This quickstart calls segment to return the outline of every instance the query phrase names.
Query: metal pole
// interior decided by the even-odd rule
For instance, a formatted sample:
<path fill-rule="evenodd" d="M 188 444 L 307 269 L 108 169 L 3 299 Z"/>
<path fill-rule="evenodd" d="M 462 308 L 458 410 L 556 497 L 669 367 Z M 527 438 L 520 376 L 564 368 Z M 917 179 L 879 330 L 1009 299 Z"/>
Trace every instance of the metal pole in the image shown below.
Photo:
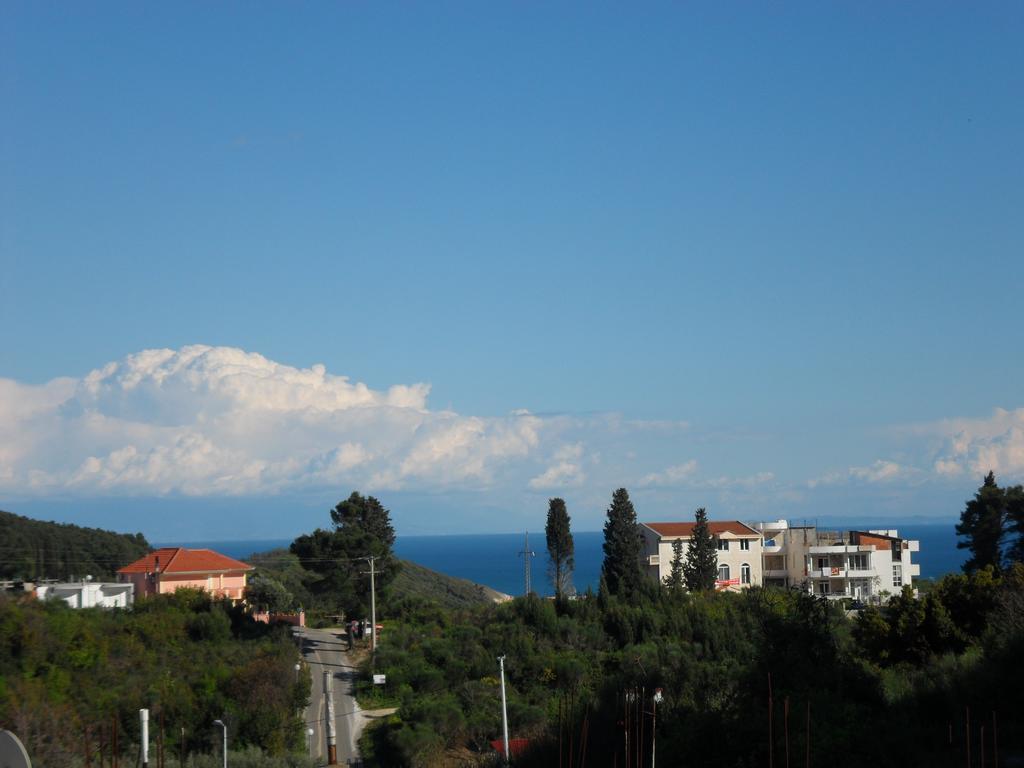
<path fill-rule="evenodd" d="M 326 670 L 323 674 L 323 686 L 326 699 L 326 732 L 328 759 L 328 765 L 337 765 L 337 755 L 335 725 L 335 714 L 332 690 L 332 684 L 333 674 Z"/>
<path fill-rule="evenodd" d="M 228 748 L 227 731 L 227 725 L 221 720 L 219 719 L 214 721 L 214 725 L 218 725 L 222 728 L 223 734 L 222 752 L 223 760 L 223 768 L 227 768 L 227 752 Z"/>
<path fill-rule="evenodd" d="M 510 756 L 508 728 L 506 695 L 504 669 L 504 663 L 505 655 L 498 658 L 500 670 L 502 705 L 503 735 L 503 741 L 505 761 L 507 764 Z"/>
<path fill-rule="evenodd" d="M 149 710 L 146 708 L 139 709 L 141 736 L 142 768 L 148 768 L 149 760 Z"/>

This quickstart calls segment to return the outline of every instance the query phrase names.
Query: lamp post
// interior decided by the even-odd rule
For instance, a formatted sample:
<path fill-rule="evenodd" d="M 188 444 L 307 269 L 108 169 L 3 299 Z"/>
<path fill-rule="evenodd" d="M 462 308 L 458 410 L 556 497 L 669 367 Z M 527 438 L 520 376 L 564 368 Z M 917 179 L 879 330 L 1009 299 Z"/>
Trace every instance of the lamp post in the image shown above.
<path fill-rule="evenodd" d="M 218 719 L 212 723 L 221 727 L 223 731 L 223 745 L 222 749 L 223 759 L 223 768 L 227 768 L 227 751 L 228 747 L 227 734 L 227 726 L 222 720 Z"/>
<path fill-rule="evenodd" d="M 307 748 L 309 756 L 312 757 L 312 738 L 314 734 L 314 728 L 307 728 L 306 734 L 307 736 Z"/>
<path fill-rule="evenodd" d="M 301 663 L 297 662 L 294 666 L 295 672 L 295 682 L 298 683 L 299 681 L 299 677 L 301 669 Z"/>
<path fill-rule="evenodd" d="M 662 688 L 656 688 L 653 698 L 652 717 L 652 738 L 651 761 L 651 768 L 655 768 L 656 731 L 656 712 L 657 706 L 663 699 Z"/>

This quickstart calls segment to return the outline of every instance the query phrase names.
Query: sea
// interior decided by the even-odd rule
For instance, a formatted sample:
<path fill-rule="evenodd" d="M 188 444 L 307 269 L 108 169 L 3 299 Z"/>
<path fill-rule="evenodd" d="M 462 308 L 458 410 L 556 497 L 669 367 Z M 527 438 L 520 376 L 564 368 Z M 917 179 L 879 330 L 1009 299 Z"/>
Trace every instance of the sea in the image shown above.
<path fill-rule="evenodd" d="M 552 591 L 543 532 L 530 535 L 528 543 L 524 533 L 406 536 L 398 535 L 394 550 L 399 557 L 451 576 L 468 580 L 510 595 L 523 595 L 529 566 L 531 590 L 541 595 L 550 595 Z M 909 524 L 887 523 L 885 528 L 897 528 L 901 536 L 920 541 L 920 551 L 911 556 L 921 567 L 921 577 L 934 578 L 959 570 L 967 557 L 966 551 L 957 549 L 954 524 Z M 603 557 L 603 533 L 599 531 L 574 532 L 575 560 L 573 586 L 582 593 L 589 587 L 597 589 Z M 264 539 L 163 543 L 156 546 L 206 547 L 242 560 L 253 554 L 288 546 L 292 539 Z M 859 528 L 847 525 L 835 529 Z"/>

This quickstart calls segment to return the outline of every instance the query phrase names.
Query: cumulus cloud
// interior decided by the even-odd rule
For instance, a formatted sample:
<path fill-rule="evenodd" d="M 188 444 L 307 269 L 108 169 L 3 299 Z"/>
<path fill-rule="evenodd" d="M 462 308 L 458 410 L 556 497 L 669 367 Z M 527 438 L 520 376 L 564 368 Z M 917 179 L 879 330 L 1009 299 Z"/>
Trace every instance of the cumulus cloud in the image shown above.
<path fill-rule="evenodd" d="M 655 487 L 674 486 L 691 477 L 697 469 L 697 462 L 694 458 L 686 462 L 668 467 L 660 472 L 652 472 L 642 477 L 639 482 L 640 487 Z"/>
<path fill-rule="evenodd" d="M 443 487 L 485 487 L 502 464 L 530 455 L 539 445 L 541 420 L 523 411 L 504 418 L 476 418 L 427 408 L 428 384 L 397 385 L 381 391 L 327 372 L 322 364 L 300 370 L 236 348 L 190 346 L 177 350 L 147 350 L 101 367 L 80 379 L 58 379 L 38 387 L 0 379 L 0 490 L 32 494 L 72 491 L 84 493 L 180 493 L 189 495 L 244 494 L 350 482 L 370 490 Z"/>
<path fill-rule="evenodd" d="M 984 419 L 950 419 L 918 427 L 917 431 L 927 434 L 938 435 L 942 438 L 942 446 L 933 464 L 933 470 L 940 475 L 953 476 L 965 474 L 982 475 L 991 470 L 998 476 L 1017 478 L 1024 476 L 1024 407 L 1013 410 L 995 409 L 991 417 Z"/>
<path fill-rule="evenodd" d="M 582 443 L 577 443 L 561 446 L 553 455 L 553 463 L 541 474 L 531 479 L 528 484 L 532 490 L 556 490 L 562 488 L 574 488 L 582 486 L 586 478 L 581 462 L 583 456 L 584 448 Z"/>

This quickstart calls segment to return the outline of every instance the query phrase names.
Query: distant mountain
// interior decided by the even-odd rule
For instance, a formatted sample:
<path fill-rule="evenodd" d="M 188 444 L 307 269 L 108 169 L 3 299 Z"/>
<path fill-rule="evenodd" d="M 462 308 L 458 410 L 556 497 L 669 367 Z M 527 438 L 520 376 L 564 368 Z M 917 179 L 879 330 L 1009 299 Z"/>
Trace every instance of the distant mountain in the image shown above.
<path fill-rule="evenodd" d="M 113 577 L 116 570 L 149 552 L 151 548 L 143 534 L 121 534 L 104 530 L 36 520 L 0 510 L 0 578 L 34 580 L 45 578 L 65 579 L 91 576 L 97 579 Z"/>

